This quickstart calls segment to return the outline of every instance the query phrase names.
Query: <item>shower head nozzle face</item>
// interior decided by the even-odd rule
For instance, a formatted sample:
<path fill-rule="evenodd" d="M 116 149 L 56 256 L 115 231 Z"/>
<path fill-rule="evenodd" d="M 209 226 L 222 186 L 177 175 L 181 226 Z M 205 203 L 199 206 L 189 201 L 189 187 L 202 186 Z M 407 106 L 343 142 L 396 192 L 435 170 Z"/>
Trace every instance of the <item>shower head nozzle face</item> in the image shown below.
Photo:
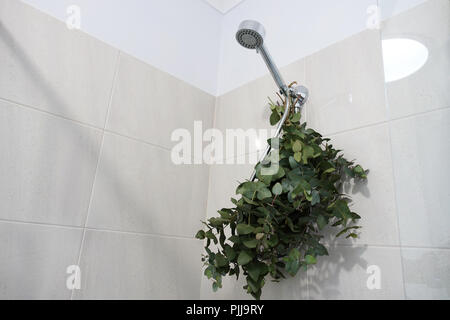
<path fill-rule="evenodd" d="M 239 28 L 236 34 L 236 38 L 239 44 L 246 48 L 251 49 L 255 49 L 260 47 L 264 44 L 265 31 L 264 27 L 259 22 L 251 20 L 244 20 L 239 26 Z"/>

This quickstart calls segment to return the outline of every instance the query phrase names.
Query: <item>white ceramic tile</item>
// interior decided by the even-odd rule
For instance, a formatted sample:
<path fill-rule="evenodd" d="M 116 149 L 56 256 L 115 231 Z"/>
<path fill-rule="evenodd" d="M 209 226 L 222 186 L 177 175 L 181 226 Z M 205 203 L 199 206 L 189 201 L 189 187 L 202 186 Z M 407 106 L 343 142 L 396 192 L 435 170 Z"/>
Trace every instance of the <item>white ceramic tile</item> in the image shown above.
<path fill-rule="evenodd" d="M 9 0 L 1 0 L 0 5 L 0 77 L 0 97 L 35 107 L 56 114 L 100 127 L 104 126 L 117 58 L 118 52 L 98 40 L 78 31 L 70 31 L 65 24 L 19 1 Z"/>
<path fill-rule="evenodd" d="M 281 74 L 287 85 L 289 85 L 293 82 L 297 82 L 297 85 L 303 85 L 305 84 L 306 70 L 306 61 L 305 57 L 295 61 L 281 68 L 280 69 Z"/>
<path fill-rule="evenodd" d="M 200 299 L 201 253 L 201 242 L 197 240 L 166 238 L 132 234 L 109 232 L 93 231 L 87 230 L 81 263 L 82 281 L 82 289 L 75 292 L 74 299 L 196 299 Z"/>
<path fill-rule="evenodd" d="M 92 203 L 88 221 L 90 227 L 118 230 L 193 237 L 200 227 L 200 220 L 204 220 L 207 200 L 208 176 L 208 167 L 204 165 L 174 165 L 171 160 L 171 155 L 169 151 L 117 135 L 111 134 L 106 134 L 93 193 Z"/>
<path fill-rule="evenodd" d="M 270 114 L 269 102 L 267 98 L 273 90 L 260 90 L 263 83 L 270 87 L 272 86 L 271 79 L 265 78 L 256 81 L 261 85 L 253 83 L 238 89 L 218 98 L 216 113 L 216 117 L 215 128 L 219 130 L 226 138 L 231 139 L 231 135 L 226 132 L 237 132 L 237 130 L 242 130 L 241 136 L 246 135 L 245 150 L 236 147 L 230 152 L 225 153 L 225 145 L 224 148 L 224 159 L 235 158 L 254 151 L 255 141 L 255 136 L 259 139 L 261 144 L 266 145 L 266 140 L 274 133 L 270 132 L 276 127 L 271 127 L 269 122 Z"/>
<path fill-rule="evenodd" d="M 402 255 L 404 270 L 404 276 L 406 295 L 406 299 L 450 299 L 450 250 L 444 250 L 422 249 L 408 248 L 402 248 Z"/>
<path fill-rule="evenodd" d="M 330 134 L 379 122 L 386 120 L 385 91 L 380 36 L 378 31 L 365 31 L 358 34 L 311 55 L 306 58 L 306 85 L 310 90 L 310 98 L 307 108 L 307 115 L 309 125 L 323 134 Z"/>
<path fill-rule="evenodd" d="M 77 264 L 79 248 L 81 243 L 82 229 L 76 229 L 53 227 L 18 223 L 0 222 L 0 299 L 12 300 L 19 299 L 70 299 L 71 291 L 67 289 L 66 282 L 69 275 L 66 272 L 68 266 Z"/>
<path fill-rule="evenodd" d="M 0 101 L 0 168 L 0 219 L 16 220 L 77 226 L 84 225 L 88 207 L 100 147 L 101 135 L 100 130 L 94 129 L 23 107 Z"/>
<path fill-rule="evenodd" d="M 127 55 L 122 54 L 120 59 L 119 70 L 107 126 L 109 130 L 146 141 L 163 147 L 170 148 L 175 144 L 171 140 L 171 134 L 175 129 L 186 128 L 193 134 L 194 121 L 198 120 L 203 122 L 203 129 L 211 128 L 213 124 L 215 97 L 208 94 L 170 75 Z"/>
<path fill-rule="evenodd" d="M 361 299 L 404 299 L 402 269 L 400 249 L 396 248 L 362 247 L 339 247 L 329 248 L 330 256 L 320 257 L 318 264 L 308 270 L 308 279 L 309 295 L 311 299 L 336 299 L 340 300 Z M 375 282 L 373 276 L 378 277 L 379 274 L 380 284 L 379 289 L 372 287 Z M 375 273 L 373 268 L 377 268 L 377 272 Z M 371 286 L 368 286 L 368 281 Z"/>
<path fill-rule="evenodd" d="M 383 124 L 347 132 L 329 137 L 335 148 L 342 150 L 344 155 L 348 160 L 352 160 L 370 170 L 367 182 L 345 183 L 343 191 L 352 198 L 351 209 L 362 217 L 358 224 L 363 227 L 360 232 L 360 238 L 355 241 L 359 244 L 380 245 L 398 245 L 399 238 L 394 189 L 394 184 L 388 125 Z M 351 241 L 343 237 L 336 239 L 337 243 L 350 243 Z M 341 229 L 337 229 L 332 232 L 333 237 Z"/>
<path fill-rule="evenodd" d="M 391 128 L 393 157 L 396 189 L 400 227 L 401 243 L 405 245 L 423 247 L 450 247 L 449 227 L 450 223 L 450 130 L 450 109 L 445 109 L 393 122 Z"/>
<path fill-rule="evenodd" d="M 415 40 L 427 47 L 429 56 L 427 61 L 423 67 L 415 73 L 405 78 L 386 84 L 390 117 L 396 118 L 417 113 L 450 106 L 450 2 L 446 0 L 430 0 L 404 13 L 389 19 L 383 23 L 382 32 L 383 39 L 404 38 Z"/>

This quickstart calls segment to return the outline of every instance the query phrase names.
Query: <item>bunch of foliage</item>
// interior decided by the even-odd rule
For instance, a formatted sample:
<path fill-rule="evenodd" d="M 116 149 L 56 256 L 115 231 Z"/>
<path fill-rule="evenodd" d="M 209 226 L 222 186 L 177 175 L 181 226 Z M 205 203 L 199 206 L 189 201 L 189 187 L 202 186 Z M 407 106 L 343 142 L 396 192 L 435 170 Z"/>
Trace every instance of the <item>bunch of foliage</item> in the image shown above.
<path fill-rule="evenodd" d="M 205 228 L 196 234 L 196 238 L 206 241 L 206 254 L 202 257 L 205 267 L 204 275 L 213 281 L 212 285 L 214 292 L 222 287 L 222 277 L 235 275 L 238 280 L 241 274 L 247 278 L 244 289 L 256 299 L 260 299 L 267 275 L 277 282 L 289 275 L 294 277 L 300 269 L 306 270 L 308 266 L 316 264 L 317 257 L 328 255 L 327 249 L 321 242 L 321 231 L 328 225 L 339 229 L 336 236 L 357 237 L 355 230 L 361 228 L 354 224 L 360 219 L 359 215 L 349 209 L 349 197 L 340 192 L 343 182 L 353 179 L 366 179 L 368 171 L 351 161 L 346 160 L 339 150 L 334 149 L 329 139 L 324 138 L 317 132 L 300 122 L 300 114 L 293 111 L 294 100 L 280 98 L 281 102 L 269 102 L 272 113 L 270 120 L 272 126 L 281 121 L 287 102 L 290 106 L 288 118 L 282 128 L 281 138 L 267 140 L 273 149 L 266 159 L 256 165 L 256 180 L 244 182 L 235 190 L 240 199 L 230 199 L 235 207 L 218 210 L 219 216 L 204 222 Z M 269 175 L 263 169 L 270 166 L 275 151 L 279 155 L 278 170 Z"/>

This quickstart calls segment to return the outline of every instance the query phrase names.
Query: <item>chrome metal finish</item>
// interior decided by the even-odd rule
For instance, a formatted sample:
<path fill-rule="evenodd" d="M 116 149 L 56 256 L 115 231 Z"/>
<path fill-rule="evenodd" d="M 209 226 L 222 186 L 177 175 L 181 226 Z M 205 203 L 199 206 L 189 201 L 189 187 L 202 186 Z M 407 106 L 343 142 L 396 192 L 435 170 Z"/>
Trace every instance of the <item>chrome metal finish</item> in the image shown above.
<path fill-rule="evenodd" d="M 256 21 L 252 20 L 244 20 L 239 26 L 238 30 L 236 34 L 236 38 L 239 44 L 248 49 L 256 49 L 258 53 L 260 53 L 267 66 L 282 94 L 287 95 L 287 87 L 279 71 L 267 49 L 264 44 L 265 32 L 263 25 Z"/>
<path fill-rule="evenodd" d="M 302 86 L 297 86 L 295 87 L 290 89 L 290 94 L 295 100 L 296 98 L 296 103 L 294 107 L 295 108 L 295 112 L 297 113 L 301 111 L 301 107 L 306 103 L 309 97 L 309 91 L 306 87 Z"/>
<path fill-rule="evenodd" d="M 248 49 L 256 49 L 263 45 L 265 34 L 265 30 L 262 24 L 256 21 L 252 20 L 244 20 L 239 26 L 238 30 L 236 34 L 236 38 L 239 44 Z"/>
<path fill-rule="evenodd" d="M 263 58 L 275 82 L 280 90 L 280 92 L 286 96 L 288 92 L 288 88 L 281 75 L 271 56 L 266 48 L 264 44 L 261 47 L 257 48 L 257 52 L 259 52 Z"/>

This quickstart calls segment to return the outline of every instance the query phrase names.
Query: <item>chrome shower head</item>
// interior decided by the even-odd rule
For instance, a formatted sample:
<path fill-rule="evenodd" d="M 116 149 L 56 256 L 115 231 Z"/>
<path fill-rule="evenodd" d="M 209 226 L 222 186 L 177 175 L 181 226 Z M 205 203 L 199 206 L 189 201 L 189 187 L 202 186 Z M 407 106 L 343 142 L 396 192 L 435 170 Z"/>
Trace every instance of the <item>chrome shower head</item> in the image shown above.
<path fill-rule="evenodd" d="M 288 88 L 283 80 L 279 71 L 271 57 L 265 45 L 264 44 L 265 30 L 262 24 L 256 21 L 252 20 L 246 20 L 240 23 L 238 30 L 236 34 L 236 38 L 239 44 L 244 47 L 250 49 L 256 49 L 257 52 L 260 53 L 273 77 L 282 94 L 287 96 L 288 92 Z"/>
<path fill-rule="evenodd" d="M 236 34 L 236 38 L 239 44 L 248 49 L 257 49 L 263 46 L 265 34 L 265 30 L 262 24 L 256 21 L 252 20 L 244 20 L 239 26 L 238 30 Z"/>

